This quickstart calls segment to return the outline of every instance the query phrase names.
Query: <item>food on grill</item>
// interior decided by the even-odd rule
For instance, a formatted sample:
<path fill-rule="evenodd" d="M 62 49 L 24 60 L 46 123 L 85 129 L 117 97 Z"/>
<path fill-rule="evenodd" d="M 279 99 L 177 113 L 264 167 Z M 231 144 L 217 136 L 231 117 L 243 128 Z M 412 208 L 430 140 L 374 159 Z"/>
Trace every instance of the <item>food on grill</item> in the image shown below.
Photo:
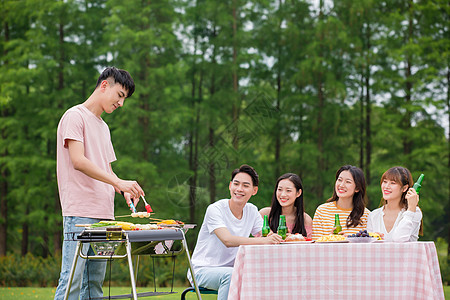
<path fill-rule="evenodd" d="M 131 213 L 131 215 L 133 218 L 140 217 L 138 218 L 150 217 L 150 213 L 146 212 L 137 212 L 135 213 Z"/>
<path fill-rule="evenodd" d="M 342 241 L 346 241 L 346 237 L 342 235 L 337 234 L 337 235 L 332 234 L 330 235 L 326 235 L 322 236 L 315 241 L 318 242 L 333 242 Z"/>
<path fill-rule="evenodd" d="M 298 233 L 294 234 L 291 234 L 286 237 L 285 241 L 288 242 L 292 242 L 303 241 L 307 240 L 303 237 L 304 236 Z"/>
<path fill-rule="evenodd" d="M 154 224 L 136 224 L 135 226 L 135 230 L 154 230 L 159 229 L 158 225 Z"/>
<path fill-rule="evenodd" d="M 159 225 L 177 225 L 177 222 L 174 220 L 164 220 L 157 223 Z"/>
<path fill-rule="evenodd" d="M 126 222 L 117 222 L 116 225 L 122 227 L 123 230 L 131 230 L 135 229 L 136 225 L 132 223 Z"/>
<path fill-rule="evenodd" d="M 184 223 L 180 221 L 176 220 L 168 219 L 170 220 L 163 220 L 157 223 L 157 225 L 184 225 Z"/>

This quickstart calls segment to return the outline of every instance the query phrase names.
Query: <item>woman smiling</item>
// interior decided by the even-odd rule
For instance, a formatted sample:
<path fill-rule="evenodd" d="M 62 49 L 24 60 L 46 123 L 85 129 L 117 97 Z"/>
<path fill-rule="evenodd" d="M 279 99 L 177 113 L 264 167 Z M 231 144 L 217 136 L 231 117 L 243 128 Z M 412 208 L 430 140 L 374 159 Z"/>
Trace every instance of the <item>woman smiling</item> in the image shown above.
<path fill-rule="evenodd" d="M 386 171 L 382 176 L 380 184 L 383 196 L 382 201 L 382 206 L 370 213 L 367 227 L 368 231 L 376 232 L 384 235 L 386 241 L 400 242 L 417 241 L 421 227 L 422 213 L 418 206 L 419 196 L 413 187 L 413 180 L 410 171 L 403 167 L 393 167 Z"/>
<path fill-rule="evenodd" d="M 326 203 L 319 206 L 316 211 L 313 220 L 313 239 L 315 240 L 324 235 L 333 234 L 335 217 L 335 214 L 338 214 L 342 230 L 342 234 L 349 234 L 356 233 L 360 230 L 366 228 L 367 220 L 370 211 L 365 207 L 366 197 L 366 184 L 364 175 L 361 169 L 350 165 L 345 165 L 337 171 L 334 191 L 332 196 Z"/>

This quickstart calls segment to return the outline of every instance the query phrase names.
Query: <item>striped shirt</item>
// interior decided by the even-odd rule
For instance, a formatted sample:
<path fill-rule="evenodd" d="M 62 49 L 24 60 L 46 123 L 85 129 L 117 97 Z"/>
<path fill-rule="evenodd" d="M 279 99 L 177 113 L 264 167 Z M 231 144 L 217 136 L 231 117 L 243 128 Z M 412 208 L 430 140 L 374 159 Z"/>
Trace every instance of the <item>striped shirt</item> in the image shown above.
<path fill-rule="evenodd" d="M 332 202 L 324 203 L 317 208 L 313 220 L 313 240 L 317 240 L 320 236 L 332 234 L 334 226 L 335 220 L 335 214 L 339 214 L 340 223 L 342 227 L 342 232 L 346 234 L 351 234 L 356 233 L 362 229 L 366 229 L 367 224 L 368 216 L 370 212 L 366 207 L 364 213 L 361 217 L 361 222 L 358 226 L 354 227 L 347 228 L 346 223 L 348 217 L 353 209 L 344 209 L 337 206 L 337 201 Z"/>

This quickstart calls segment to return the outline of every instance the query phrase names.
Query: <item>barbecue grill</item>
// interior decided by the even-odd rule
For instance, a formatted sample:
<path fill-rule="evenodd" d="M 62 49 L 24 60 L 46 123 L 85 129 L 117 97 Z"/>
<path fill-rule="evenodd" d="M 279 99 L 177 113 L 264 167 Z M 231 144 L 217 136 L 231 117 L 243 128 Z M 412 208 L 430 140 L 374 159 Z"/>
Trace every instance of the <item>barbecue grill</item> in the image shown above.
<path fill-rule="evenodd" d="M 171 256 L 173 257 L 185 252 L 191 273 L 194 274 L 187 243 L 185 236 L 187 230 L 195 227 L 195 224 L 185 224 L 183 225 L 172 226 L 161 229 L 152 230 L 124 231 L 113 226 L 109 227 L 91 229 L 87 228 L 79 234 L 73 234 L 72 239 L 78 242 L 74 258 L 71 269 L 68 285 L 64 300 L 68 297 L 72 282 L 78 258 L 87 259 L 105 259 L 110 260 L 127 258 L 130 275 L 132 294 L 104 297 L 99 299 L 120 299 L 131 298 L 135 300 L 139 297 L 167 294 L 169 292 L 154 292 L 136 293 L 136 280 L 139 255 L 149 255 L 153 257 Z M 82 248 L 83 243 L 89 243 L 94 250 L 95 256 L 84 254 Z M 171 246 L 174 241 L 181 241 L 182 246 L 180 250 L 171 250 Z M 193 281 L 198 300 L 202 299 L 196 282 L 194 277 Z M 132 260 L 134 257 L 136 271 L 135 273 Z"/>

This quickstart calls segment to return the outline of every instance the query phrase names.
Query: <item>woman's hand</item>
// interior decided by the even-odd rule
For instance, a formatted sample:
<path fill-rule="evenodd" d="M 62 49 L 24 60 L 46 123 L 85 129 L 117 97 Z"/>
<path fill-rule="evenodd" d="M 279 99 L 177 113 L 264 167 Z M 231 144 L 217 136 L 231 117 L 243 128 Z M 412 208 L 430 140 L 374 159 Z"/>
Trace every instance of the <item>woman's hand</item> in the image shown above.
<path fill-rule="evenodd" d="M 336 228 L 337 227 L 333 227 L 330 233 L 328 234 L 333 235 Z M 346 236 L 346 235 L 342 229 L 338 234 Z"/>
<path fill-rule="evenodd" d="M 415 212 L 419 201 L 419 196 L 415 190 L 414 188 L 409 188 L 409 189 L 405 197 L 408 203 L 408 210 L 414 212 Z"/>

